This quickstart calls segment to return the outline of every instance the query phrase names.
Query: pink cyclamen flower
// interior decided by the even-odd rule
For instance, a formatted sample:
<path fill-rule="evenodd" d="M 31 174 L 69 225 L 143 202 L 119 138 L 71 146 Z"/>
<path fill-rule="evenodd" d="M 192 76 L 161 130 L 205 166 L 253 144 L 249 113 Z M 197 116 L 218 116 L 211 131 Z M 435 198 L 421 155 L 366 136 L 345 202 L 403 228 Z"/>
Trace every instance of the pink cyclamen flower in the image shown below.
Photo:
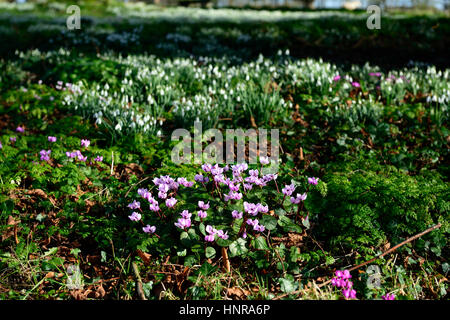
<path fill-rule="evenodd" d="M 254 231 L 262 232 L 266 229 L 265 228 L 263 225 L 257 224 L 259 225 L 254 225 L 253 230 L 254 228 Z"/>
<path fill-rule="evenodd" d="M 351 83 L 353 87 L 358 88 L 360 87 L 360 83 L 355 81 L 356 82 L 353 82 Z"/>
<path fill-rule="evenodd" d="M 141 214 L 140 214 L 137 212 L 131 212 L 133 213 L 129 216 L 128 216 L 131 221 L 137 221 L 141 220 Z"/>
<path fill-rule="evenodd" d="M 199 210 L 198 213 L 198 217 L 202 219 L 205 219 L 207 216 L 207 212 L 202 210 Z"/>
<path fill-rule="evenodd" d="M 17 138 L 15 137 L 10 137 L 10 141 L 14 143 L 15 141 L 16 143 Z"/>
<path fill-rule="evenodd" d="M 203 164 L 201 167 L 203 171 L 207 173 L 210 172 L 211 172 L 212 166 L 211 164 Z"/>
<path fill-rule="evenodd" d="M 387 294 L 382 296 L 382 299 L 385 300 L 395 300 L 396 296 L 393 294 L 389 294 L 389 293 Z"/>
<path fill-rule="evenodd" d="M 181 216 L 186 219 L 190 219 L 192 215 L 188 210 L 184 210 L 181 212 Z"/>
<path fill-rule="evenodd" d="M 175 226 L 181 229 L 186 229 L 190 227 L 191 225 L 191 220 L 189 219 L 183 218 L 179 218 L 177 222 L 176 221 Z"/>
<path fill-rule="evenodd" d="M 227 233 L 225 232 L 224 234 L 223 230 L 217 230 L 217 233 L 218 237 L 219 237 L 224 240 L 227 240 L 229 237 Z"/>
<path fill-rule="evenodd" d="M 286 185 L 285 188 L 282 189 L 282 193 L 286 196 L 291 196 L 295 189 L 296 188 L 294 184 L 293 183 L 290 185 Z"/>
<path fill-rule="evenodd" d="M 103 161 L 103 156 L 97 156 L 94 160 L 94 161 L 101 162 Z"/>
<path fill-rule="evenodd" d="M 297 194 L 297 196 L 295 198 L 293 197 L 290 198 L 291 203 L 294 204 L 298 204 L 302 201 L 306 200 L 307 196 L 307 194 L 305 193 L 301 194 Z"/>
<path fill-rule="evenodd" d="M 149 234 L 155 233 L 156 229 L 156 226 L 154 226 L 146 225 L 146 226 L 142 228 L 145 233 L 151 233 Z"/>
<path fill-rule="evenodd" d="M 235 219 L 241 219 L 243 216 L 243 212 L 240 212 L 236 210 L 233 210 L 232 213 L 232 217 Z"/>
<path fill-rule="evenodd" d="M 3 146 L 1 142 L 0 143 L 0 149 L 3 149 Z"/>
<path fill-rule="evenodd" d="M 159 205 L 158 203 L 151 203 L 149 206 L 149 208 L 151 211 L 158 212 L 160 210 Z"/>
<path fill-rule="evenodd" d="M 208 210 L 210 208 L 209 201 L 208 203 L 204 203 L 204 201 L 198 201 L 198 205 L 200 209 L 201 208 L 203 210 Z"/>
<path fill-rule="evenodd" d="M 355 299 L 356 297 L 356 291 L 353 289 L 343 289 L 342 292 L 345 298 L 348 299 Z"/>
<path fill-rule="evenodd" d="M 81 146 L 87 148 L 88 148 L 90 144 L 90 140 L 84 139 L 82 139 L 81 142 Z"/>
<path fill-rule="evenodd" d="M 341 78 L 341 76 L 339 75 L 337 75 L 333 77 L 333 81 L 336 82 L 340 80 Z"/>
<path fill-rule="evenodd" d="M 140 207 L 140 202 L 139 202 L 135 200 L 132 203 L 128 204 L 128 207 L 131 209 L 139 209 Z"/>
<path fill-rule="evenodd" d="M 23 133 L 25 130 L 23 127 L 19 126 L 16 128 L 16 132 Z"/>
<path fill-rule="evenodd" d="M 48 141 L 51 142 L 56 142 L 57 140 L 57 138 L 53 136 L 48 136 Z"/>
<path fill-rule="evenodd" d="M 262 165 L 266 165 L 270 163 L 270 161 L 268 157 L 263 157 L 265 156 L 261 157 L 260 158 L 260 162 Z"/>
<path fill-rule="evenodd" d="M 369 73 L 369 76 L 381 77 L 381 73 L 379 72 L 373 72 Z"/>
<path fill-rule="evenodd" d="M 172 197 L 168 199 L 167 198 L 165 203 L 168 208 L 173 208 L 177 202 L 177 199 L 176 199 Z"/>
<path fill-rule="evenodd" d="M 50 156 L 51 150 L 41 150 L 40 153 L 40 160 L 44 161 L 48 161 L 50 160 Z"/>
<path fill-rule="evenodd" d="M 313 185 L 317 185 L 319 180 L 319 178 L 313 177 L 308 177 L 308 183 Z"/>

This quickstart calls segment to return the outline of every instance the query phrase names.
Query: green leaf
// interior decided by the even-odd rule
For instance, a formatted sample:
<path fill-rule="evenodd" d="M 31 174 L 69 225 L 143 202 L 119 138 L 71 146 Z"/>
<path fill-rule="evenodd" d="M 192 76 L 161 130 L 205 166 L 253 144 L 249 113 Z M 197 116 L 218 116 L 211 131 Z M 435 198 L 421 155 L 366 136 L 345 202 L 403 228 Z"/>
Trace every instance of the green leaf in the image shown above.
<path fill-rule="evenodd" d="M 277 219 L 269 215 L 264 215 L 261 220 L 261 224 L 268 230 L 273 230 L 276 228 L 277 224 Z"/>
<path fill-rule="evenodd" d="M 248 252 L 248 250 L 246 246 L 246 240 L 241 238 L 240 238 L 235 241 L 231 243 L 229 247 L 230 251 L 230 255 L 231 257 L 243 255 Z"/>
<path fill-rule="evenodd" d="M 266 240 L 263 236 L 259 236 L 252 240 L 252 245 L 253 245 L 255 249 L 262 250 L 270 250 L 270 249 L 267 244 Z"/>
<path fill-rule="evenodd" d="M 207 262 L 205 262 L 200 268 L 199 270 L 200 274 L 207 276 L 208 275 L 216 271 L 217 269 L 217 267 L 215 266 L 213 266 Z"/>
<path fill-rule="evenodd" d="M 206 258 L 214 258 L 216 255 L 216 250 L 212 247 L 207 247 L 205 251 L 205 254 Z"/>
<path fill-rule="evenodd" d="M 298 283 L 297 283 L 292 279 L 283 278 L 279 278 L 279 282 L 281 291 L 285 293 L 290 293 L 296 290 Z"/>
<path fill-rule="evenodd" d="M 200 223 L 199 226 L 199 230 L 202 235 L 206 236 L 205 226 L 204 223 Z"/>
<path fill-rule="evenodd" d="M 294 231 L 292 232 L 302 233 L 302 228 L 293 222 L 292 220 L 285 216 L 281 216 L 278 221 L 278 223 L 285 231 L 289 232 Z"/>

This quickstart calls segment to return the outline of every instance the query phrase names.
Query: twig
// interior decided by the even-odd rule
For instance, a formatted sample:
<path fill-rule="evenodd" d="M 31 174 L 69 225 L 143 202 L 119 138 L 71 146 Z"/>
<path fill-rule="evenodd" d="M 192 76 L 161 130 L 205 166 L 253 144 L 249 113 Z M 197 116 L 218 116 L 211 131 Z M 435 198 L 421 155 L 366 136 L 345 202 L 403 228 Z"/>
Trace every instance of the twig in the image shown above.
<path fill-rule="evenodd" d="M 112 159 L 110 173 L 110 175 L 113 175 L 114 161 L 114 151 L 112 151 L 111 157 Z"/>
<path fill-rule="evenodd" d="M 143 182 L 149 179 L 151 177 L 149 176 L 145 178 L 132 185 L 129 189 L 125 195 L 125 199 L 127 197 L 129 193 L 134 187 Z"/>
<path fill-rule="evenodd" d="M 133 270 L 136 280 L 136 290 L 138 295 L 141 300 L 147 300 L 146 296 L 145 298 L 145 293 L 144 293 L 142 280 L 140 276 L 138 268 L 135 262 L 132 262 L 132 266 Z"/>
<path fill-rule="evenodd" d="M 223 266 L 224 268 L 227 273 L 229 273 L 231 272 L 230 263 L 227 252 L 227 248 L 226 247 L 222 247 L 221 252 L 222 250 Z"/>
<path fill-rule="evenodd" d="M 408 243 L 413 241 L 418 238 L 432 231 L 441 227 L 441 223 L 438 223 L 438 224 L 431 227 L 420 233 L 415 235 L 400 243 L 390 249 L 379 255 L 365 262 L 348 269 L 348 271 L 352 271 L 360 268 L 394 251 L 400 247 Z M 284 294 L 276 297 L 272 300 L 278 300 L 289 295 L 297 294 L 301 292 L 301 290 L 298 290 L 288 294 Z M 330 280 L 329 280 L 317 286 L 320 288 L 330 283 L 332 281 Z"/>

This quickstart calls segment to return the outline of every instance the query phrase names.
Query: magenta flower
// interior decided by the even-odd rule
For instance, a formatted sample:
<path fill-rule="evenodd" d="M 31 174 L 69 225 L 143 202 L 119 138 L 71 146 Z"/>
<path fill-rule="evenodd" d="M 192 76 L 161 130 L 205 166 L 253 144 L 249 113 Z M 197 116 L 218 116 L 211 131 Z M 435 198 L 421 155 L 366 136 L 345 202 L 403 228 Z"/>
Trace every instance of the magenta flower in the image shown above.
<path fill-rule="evenodd" d="M 396 296 L 393 294 L 389 294 L 389 293 L 387 294 L 382 296 L 382 299 L 385 300 L 395 300 Z"/>
<path fill-rule="evenodd" d="M 198 201 L 198 206 L 203 210 L 208 210 L 210 207 L 209 202 L 205 204 L 204 201 Z"/>
<path fill-rule="evenodd" d="M 195 174 L 194 180 L 197 182 L 201 183 L 205 183 L 209 182 L 209 178 L 207 177 L 202 176 L 204 175 L 198 174 L 196 176 Z"/>
<path fill-rule="evenodd" d="M 360 87 L 360 83 L 355 81 L 356 82 L 353 82 L 351 83 L 353 87 L 358 88 Z"/>
<path fill-rule="evenodd" d="M 263 232 L 265 229 L 266 228 L 262 225 L 258 225 L 260 224 L 256 225 L 252 228 L 256 231 L 261 232 Z"/>
<path fill-rule="evenodd" d="M 207 216 L 207 212 L 202 210 L 199 210 L 198 213 L 198 217 L 202 219 L 205 219 Z"/>
<path fill-rule="evenodd" d="M 50 156 L 51 150 L 41 150 L 40 153 L 40 160 L 43 161 L 48 161 L 50 160 Z"/>
<path fill-rule="evenodd" d="M 97 156 L 94 160 L 94 161 L 101 162 L 103 161 L 103 156 Z"/>
<path fill-rule="evenodd" d="M 219 237 L 224 240 L 227 240 L 229 237 L 227 233 L 225 232 L 224 234 L 223 230 L 217 230 L 217 233 L 218 237 Z"/>
<path fill-rule="evenodd" d="M 225 194 L 224 196 L 224 200 L 226 201 L 233 200 L 238 200 L 242 199 L 242 193 L 230 191 L 229 194 Z"/>
<path fill-rule="evenodd" d="M 318 183 L 319 178 L 313 177 L 308 177 L 308 183 L 313 185 L 317 185 Z"/>
<path fill-rule="evenodd" d="M 296 188 L 294 184 L 293 183 L 290 185 L 286 185 L 285 188 L 282 189 L 282 193 L 286 196 L 291 196 L 295 189 Z"/>
<path fill-rule="evenodd" d="M 173 208 L 177 202 L 177 199 L 176 199 L 172 197 L 168 199 L 167 198 L 165 203 L 168 208 Z"/>
<path fill-rule="evenodd" d="M 57 138 L 53 136 L 48 136 L 48 141 L 51 142 L 56 142 L 57 140 Z"/>
<path fill-rule="evenodd" d="M 372 73 L 374 72 L 370 73 L 369 72 L 369 76 L 381 77 L 381 73 L 379 72 Z"/>
<path fill-rule="evenodd" d="M 307 194 L 305 193 L 301 194 L 297 194 L 297 196 L 295 198 L 293 197 L 290 198 L 291 203 L 294 204 L 298 204 L 302 201 L 306 200 L 307 196 Z"/>
<path fill-rule="evenodd" d="M 81 142 L 81 146 L 87 148 L 88 148 L 90 144 L 90 140 L 84 139 L 82 139 Z"/>
<path fill-rule="evenodd" d="M 175 226 L 181 229 L 186 229 L 190 227 L 191 225 L 191 220 L 189 219 L 183 218 L 179 218 L 177 222 L 176 221 Z"/>
<path fill-rule="evenodd" d="M 154 226 L 146 225 L 146 226 L 142 228 L 145 233 L 151 233 L 149 234 L 155 233 L 156 229 L 156 226 Z"/>
<path fill-rule="evenodd" d="M 157 212 L 161 209 L 160 208 L 158 203 L 151 203 L 149 206 L 149 209 L 152 211 Z"/>
<path fill-rule="evenodd" d="M 348 299 L 356 299 L 356 291 L 353 289 L 343 289 L 342 292 L 345 298 Z"/>
<path fill-rule="evenodd" d="M 3 149 L 3 146 L 1 142 L 0 143 L 0 149 Z"/>
<path fill-rule="evenodd" d="M 131 209 L 139 209 L 140 207 L 140 202 L 139 202 L 135 200 L 132 203 L 128 204 L 128 207 Z"/>
<path fill-rule="evenodd" d="M 181 216 L 186 219 L 190 219 L 192 215 L 188 210 L 184 210 L 181 212 Z"/>
<path fill-rule="evenodd" d="M 265 156 L 261 157 L 260 158 L 260 162 L 262 165 L 266 165 L 270 163 L 270 161 L 268 157 L 263 157 Z"/>
<path fill-rule="evenodd" d="M 14 143 L 16 142 L 17 138 L 15 137 L 10 137 L 10 141 Z"/>
<path fill-rule="evenodd" d="M 23 127 L 19 126 L 16 128 L 16 132 L 23 133 L 25 130 Z"/>
<path fill-rule="evenodd" d="M 253 216 L 256 216 L 258 213 L 258 208 L 256 204 L 246 202 L 245 200 L 244 202 L 244 211 L 248 213 Z"/>
<path fill-rule="evenodd" d="M 181 177 L 177 179 L 177 182 L 179 185 L 183 185 L 185 187 L 192 187 L 194 184 L 194 182 L 191 182 L 187 181 L 187 179 L 183 177 Z"/>
<path fill-rule="evenodd" d="M 241 219 L 243 216 L 243 212 L 240 212 L 236 210 L 233 210 L 232 213 L 232 217 L 235 219 Z"/>
<path fill-rule="evenodd" d="M 133 213 L 129 216 L 128 216 L 131 221 L 137 221 L 141 220 L 141 214 L 140 214 L 137 212 L 131 212 Z"/>
<path fill-rule="evenodd" d="M 339 75 L 337 75 L 333 77 L 333 81 L 336 82 L 340 80 L 341 78 L 341 76 Z"/>
<path fill-rule="evenodd" d="M 210 235 L 206 235 L 204 238 L 205 241 L 208 242 L 212 242 L 216 239 L 215 238 L 214 234 L 208 234 Z"/>
<path fill-rule="evenodd" d="M 201 167 L 204 172 L 206 173 L 211 172 L 212 166 L 211 164 L 203 164 Z"/>

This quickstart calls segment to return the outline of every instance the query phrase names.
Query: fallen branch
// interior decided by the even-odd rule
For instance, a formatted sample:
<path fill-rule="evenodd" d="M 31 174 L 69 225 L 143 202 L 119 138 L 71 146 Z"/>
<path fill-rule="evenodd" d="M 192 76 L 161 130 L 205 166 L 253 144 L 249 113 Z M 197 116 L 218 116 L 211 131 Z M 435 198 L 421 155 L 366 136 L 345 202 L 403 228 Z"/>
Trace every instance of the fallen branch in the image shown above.
<path fill-rule="evenodd" d="M 226 247 L 222 247 L 221 251 L 222 251 L 223 264 L 224 270 L 228 273 L 232 272 L 231 271 L 230 263 L 229 258 L 227 253 L 227 249 Z"/>
<path fill-rule="evenodd" d="M 390 253 L 391 253 L 400 247 L 415 240 L 432 231 L 441 227 L 441 223 L 438 223 L 438 224 L 431 227 L 420 233 L 415 235 L 400 243 L 390 249 L 379 255 L 365 262 L 348 269 L 348 271 L 353 271 L 362 267 Z M 301 290 L 298 290 L 291 293 L 284 294 L 276 297 L 272 300 L 278 300 L 289 295 L 297 294 L 301 292 Z M 320 288 L 330 283 L 331 279 L 317 286 Z"/>

